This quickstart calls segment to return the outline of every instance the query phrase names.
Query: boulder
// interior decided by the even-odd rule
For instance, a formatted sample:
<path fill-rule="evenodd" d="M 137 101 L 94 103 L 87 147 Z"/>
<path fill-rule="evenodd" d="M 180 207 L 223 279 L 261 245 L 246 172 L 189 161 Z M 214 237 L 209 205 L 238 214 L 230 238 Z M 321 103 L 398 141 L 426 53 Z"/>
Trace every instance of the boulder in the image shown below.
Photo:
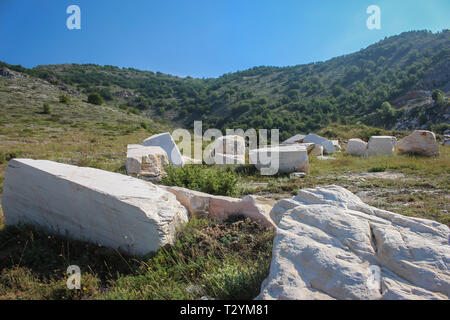
<path fill-rule="evenodd" d="M 415 130 L 413 133 L 402 139 L 397 142 L 395 146 L 397 150 L 400 154 L 406 153 L 417 154 L 427 156 L 435 156 L 439 155 L 439 146 L 436 140 L 435 134 L 433 132 L 424 130 Z"/>
<path fill-rule="evenodd" d="M 271 146 L 259 149 L 254 149 L 249 152 L 249 159 L 250 163 L 255 165 L 260 170 L 272 168 L 272 174 L 279 172 L 283 173 L 302 172 L 309 173 L 309 162 L 307 149 L 305 147 L 298 145 L 281 145 L 279 146 Z"/>
<path fill-rule="evenodd" d="M 346 153 L 351 155 L 358 156 L 365 156 L 367 151 L 367 143 L 364 141 L 360 139 L 356 138 L 357 139 L 351 139 L 348 141 Z"/>
<path fill-rule="evenodd" d="M 187 164 L 202 164 L 202 160 L 192 158 L 187 156 L 183 156 L 184 163 Z"/>
<path fill-rule="evenodd" d="M 310 153 L 309 153 L 310 155 L 323 156 L 323 151 L 324 149 L 322 145 L 316 144 L 315 143 L 314 147 Z"/>
<path fill-rule="evenodd" d="M 238 165 L 245 164 L 245 155 L 231 155 L 227 154 L 215 153 L 214 158 L 214 163 L 220 165 Z"/>
<path fill-rule="evenodd" d="M 158 146 L 162 148 L 166 153 L 168 157 L 170 162 L 175 166 L 184 166 L 185 162 L 181 154 L 170 133 L 161 133 L 163 134 L 154 135 L 144 140 L 142 144 L 144 146 Z"/>
<path fill-rule="evenodd" d="M 221 136 L 215 141 L 214 146 L 212 151 L 212 155 L 214 159 L 214 163 L 219 165 L 230 164 L 245 164 L 245 139 L 241 136 L 237 135 Z"/>
<path fill-rule="evenodd" d="M 335 151 L 341 151 L 342 147 L 341 149 L 341 145 L 340 145 L 338 140 L 331 140 L 331 141 L 335 148 Z"/>
<path fill-rule="evenodd" d="M 228 136 L 223 136 L 216 139 L 214 145 L 213 152 L 222 154 L 231 155 L 245 155 L 245 140 L 242 136 L 236 135 L 230 135 Z"/>
<path fill-rule="evenodd" d="M 37 225 L 54 233 L 120 250 L 131 255 L 140 255 L 156 250 L 161 246 L 173 242 L 176 228 L 188 220 L 187 210 L 176 199 L 174 195 L 148 182 L 125 175 L 92 168 L 78 167 L 44 160 L 14 159 L 8 163 L 3 189 L 2 202 L 3 211 L 7 226 L 21 223 Z"/>
<path fill-rule="evenodd" d="M 180 187 L 172 187 L 162 186 L 168 191 L 174 194 L 179 202 L 184 206 L 185 206 L 191 216 L 200 217 L 205 217 L 222 220 L 231 216 L 242 215 L 249 218 L 262 225 L 268 227 L 273 227 L 274 225 L 269 216 L 272 207 L 265 202 L 257 200 L 254 196 L 247 196 L 242 199 L 233 198 L 224 196 L 217 196 Z"/>
<path fill-rule="evenodd" d="M 286 145 L 299 143 L 303 142 L 303 140 L 305 137 L 305 135 L 298 134 L 282 142 L 283 145 Z"/>
<path fill-rule="evenodd" d="M 329 154 L 331 154 L 335 152 L 335 148 L 332 142 L 329 140 L 318 135 L 314 134 L 308 134 L 303 140 L 303 142 L 308 142 L 317 144 L 322 145 L 324 149 L 324 153 Z"/>
<path fill-rule="evenodd" d="M 296 197 L 279 201 L 273 208 L 270 215 L 277 227 L 277 231 L 273 244 L 272 260 L 268 277 L 263 281 L 258 299 L 293 299 L 297 300 L 310 299 L 448 299 L 450 294 L 450 247 L 448 242 L 449 228 L 445 225 L 429 220 L 409 217 L 376 208 L 363 203 L 356 195 L 341 187 L 334 185 L 300 190 Z"/>
<path fill-rule="evenodd" d="M 169 163 L 166 152 L 160 147 L 147 147 L 140 145 L 127 145 L 127 155 L 126 166 L 127 174 L 133 176 L 156 182 L 160 182 L 162 177 L 166 175 L 165 168 Z"/>
<path fill-rule="evenodd" d="M 394 147 L 397 141 L 395 137 L 391 136 L 372 136 L 369 140 L 367 148 L 367 153 L 369 156 L 380 155 L 392 155 L 394 152 Z"/>

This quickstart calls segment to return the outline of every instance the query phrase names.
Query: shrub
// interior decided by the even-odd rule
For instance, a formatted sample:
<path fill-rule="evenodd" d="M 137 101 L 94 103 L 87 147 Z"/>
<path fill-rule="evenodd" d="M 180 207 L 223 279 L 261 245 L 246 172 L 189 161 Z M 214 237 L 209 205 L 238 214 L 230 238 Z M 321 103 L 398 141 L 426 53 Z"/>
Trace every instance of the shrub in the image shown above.
<path fill-rule="evenodd" d="M 162 178 L 162 183 L 166 185 L 183 187 L 207 193 L 216 195 L 235 196 L 237 193 L 237 186 L 238 178 L 231 167 L 217 168 L 219 167 L 210 167 L 199 165 L 187 165 L 183 167 L 176 167 L 170 166 L 166 168 L 167 176 Z"/>
<path fill-rule="evenodd" d="M 97 105 L 102 105 L 104 101 L 102 97 L 99 93 L 93 92 L 95 93 L 90 93 L 88 96 L 88 103 L 94 104 Z"/>
<path fill-rule="evenodd" d="M 380 166 L 376 166 L 369 168 L 368 172 L 385 172 L 387 170 L 387 166 L 385 165 L 378 165 Z"/>
<path fill-rule="evenodd" d="M 70 100 L 69 96 L 68 96 L 64 94 L 59 97 L 59 102 L 62 103 L 66 104 L 70 104 L 71 101 Z"/>
<path fill-rule="evenodd" d="M 48 103 L 44 103 L 43 106 L 43 114 L 49 114 L 51 113 L 49 104 Z"/>

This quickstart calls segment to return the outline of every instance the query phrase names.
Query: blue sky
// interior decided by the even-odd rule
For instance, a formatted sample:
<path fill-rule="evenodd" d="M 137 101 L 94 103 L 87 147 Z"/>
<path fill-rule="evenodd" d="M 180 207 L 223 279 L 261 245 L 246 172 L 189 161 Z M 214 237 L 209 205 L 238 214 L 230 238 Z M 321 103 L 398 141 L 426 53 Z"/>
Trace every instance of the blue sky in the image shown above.
<path fill-rule="evenodd" d="M 329 0 L 308 1 L 298 0 L 91 0 L 0 0 L 0 60 L 29 67 L 44 64 L 71 63 L 87 63 L 106 64 L 162 72 L 182 76 L 203 77 L 215 77 L 227 73 L 262 65 L 287 66 L 327 60 L 333 57 L 357 51 L 388 36 L 398 34 L 405 31 L 426 29 L 434 32 L 450 28 L 450 0 L 347 0 L 343 1 Z M 73 3 L 81 8 L 81 30 L 68 30 L 66 26 L 66 8 Z M 366 27 L 367 7 L 374 4 L 381 8 L 381 30 L 370 30 Z"/>

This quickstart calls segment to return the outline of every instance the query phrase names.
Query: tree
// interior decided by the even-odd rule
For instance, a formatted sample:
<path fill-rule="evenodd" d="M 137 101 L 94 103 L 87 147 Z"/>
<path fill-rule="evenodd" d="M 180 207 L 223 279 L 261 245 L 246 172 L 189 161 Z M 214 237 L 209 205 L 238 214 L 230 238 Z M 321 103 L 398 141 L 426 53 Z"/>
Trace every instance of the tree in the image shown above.
<path fill-rule="evenodd" d="M 443 103 L 445 98 L 444 94 L 441 90 L 435 89 L 437 90 L 433 90 L 432 94 L 432 98 L 435 103 L 439 105 Z"/>
<path fill-rule="evenodd" d="M 102 105 L 104 101 L 103 100 L 102 96 L 98 93 L 94 92 L 95 93 L 90 93 L 88 96 L 88 103 L 94 104 L 97 105 Z"/>
<path fill-rule="evenodd" d="M 69 96 L 68 96 L 64 94 L 59 97 L 59 102 L 62 103 L 66 104 L 70 104 L 70 100 Z"/>
<path fill-rule="evenodd" d="M 51 113 L 49 104 L 48 103 L 44 103 L 43 106 L 43 114 L 49 114 Z"/>

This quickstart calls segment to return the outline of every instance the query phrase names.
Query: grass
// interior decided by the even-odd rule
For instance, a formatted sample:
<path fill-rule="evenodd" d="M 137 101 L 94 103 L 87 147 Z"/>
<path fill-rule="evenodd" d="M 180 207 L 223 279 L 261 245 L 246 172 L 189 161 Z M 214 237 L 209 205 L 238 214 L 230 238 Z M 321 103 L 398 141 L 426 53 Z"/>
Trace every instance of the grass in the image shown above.
<path fill-rule="evenodd" d="M 408 155 L 379 156 L 364 158 L 349 156 L 342 152 L 334 154 L 335 160 L 319 160 L 314 157 L 310 157 L 310 174 L 302 179 L 290 179 L 288 175 L 280 175 L 272 177 L 261 176 L 256 173 L 241 176 L 238 184 L 241 188 L 240 194 L 254 194 L 275 199 L 279 199 L 297 194 L 298 189 L 335 184 L 345 187 L 359 196 L 368 204 L 409 216 L 431 219 L 445 224 L 450 225 L 450 155 L 450 148 L 440 146 L 440 157 L 424 157 Z M 400 176 L 393 178 L 375 177 L 365 177 L 363 173 L 375 173 L 396 174 Z"/>
<path fill-rule="evenodd" d="M 176 243 L 146 257 L 131 257 L 114 250 L 53 235 L 31 226 L 7 227 L 0 206 L 0 299 L 198 299 L 204 296 L 221 299 L 252 299 L 258 294 L 261 282 L 267 275 L 271 256 L 273 233 L 248 220 L 238 219 L 221 222 L 193 219 L 179 231 Z M 125 174 L 126 144 L 138 143 L 152 134 L 172 130 L 168 125 L 134 114 L 130 114 L 112 106 L 95 106 L 85 103 L 86 97 L 69 94 L 58 88 L 36 79 L 18 77 L 12 80 L 0 79 L 0 196 L 7 162 L 14 157 L 45 159 L 81 166 L 89 166 Z M 281 199 L 296 194 L 299 189 L 334 184 L 348 188 L 369 204 L 405 215 L 432 219 L 449 225 L 450 148 L 441 146 L 441 155 L 436 158 L 405 156 L 358 158 L 335 153 L 336 160 L 321 161 L 310 156 L 311 173 L 302 179 L 290 179 L 288 175 L 260 176 L 253 166 L 240 166 L 224 169 L 213 167 L 207 169 L 210 179 L 200 179 L 199 187 L 207 187 L 216 192 L 240 197 L 248 193 L 274 199 Z M 339 138 L 366 137 L 369 131 L 363 126 L 332 127 L 319 133 Z M 73 291 L 66 288 L 66 270 L 69 265 L 80 265 L 82 272 L 82 289 Z M 370 177 L 365 174 L 401 174 L 396 178 Z M 41 113 L 43 103 L 50 103 L 51 115 Z M 68 94 L 70 104 L 60 103 L 59 96 Z M 228 183 L 219 180 L 230 176 Z M 383 130 L 380 134 L 393 134 Z M 400 137 L 406 133 L 393 133 Z"/>
<path fill-rule="evenodd" d="M 198 299 L 204 296 L 219 299 L 252 299 L 258 294 L 262 280 L 267 276 L 271 257 L 273 233 L 257 224 L 239 217 L 219 223 L 214 221 L 194 218 L 178 231 L 176 243 L 160 248 L 156 253 L 143 257 L 132 257 L 124 255 L 119 252 L 88 243 L 70 240 L 49 234 L 32 226 L 7 227 L 0 231 L 0 299 Z M 67 275 L 66 270 L 69 265 L 78 265 L 82 271 L 81 280 L 82 290 L 69 290 L 66 286 Z"/>

